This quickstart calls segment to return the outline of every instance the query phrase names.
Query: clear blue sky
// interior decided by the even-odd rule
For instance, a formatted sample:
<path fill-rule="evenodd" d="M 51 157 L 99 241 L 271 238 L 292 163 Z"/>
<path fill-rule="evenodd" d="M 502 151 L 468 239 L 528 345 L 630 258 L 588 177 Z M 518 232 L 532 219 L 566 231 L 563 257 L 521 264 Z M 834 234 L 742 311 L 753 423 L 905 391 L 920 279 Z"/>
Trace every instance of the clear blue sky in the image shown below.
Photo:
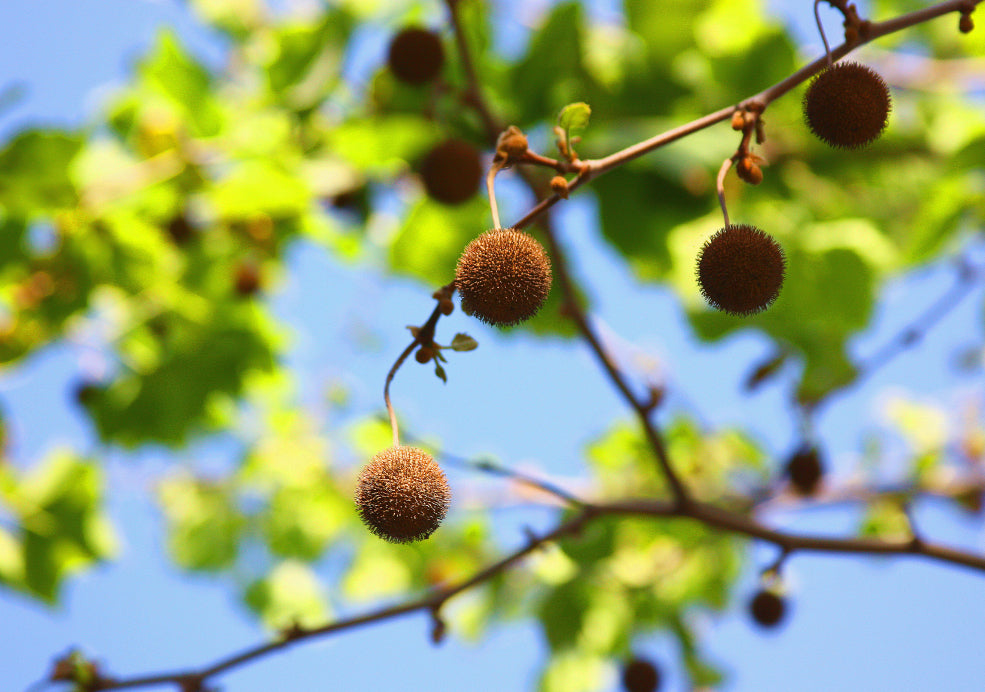
<path fill-rule="evenodd" d="M 791 619 L 781 632 L 765 636 L 748 624 L 741 595 L 733 612 L 704 623 L 705 646 L 732 671 L 730 690 L 981 690 L 981 648 L 985 637 L 985 577 L 914 560 L 879 562 L 845 558 L 798 556 L 788 565 L 795 603 Z M 0 591 L 2 689 L 22 690 L 42 676 L 53 657 L 76 645 L 121 676 L 200 665 L 266 636 L 240 607 L 228 581 L 186 577 L 171 566 L 162 551 L 162 525 L 148 498 L 150 483 L 166 465 L 148 453 L 136 464 L 115 452 L 111 464 L 111 512 L 125 543 L 120 560 L 70 581 L 62 605 L 53 612 L 15 595 Z M 426 368 L 404 368 L 394 387 L 395 403 L 413 428 L 446 440 L 447 448 L 463 455 L 491 451 L 512 462 L 535 459 L 560 476 L 580 475 L 580 448 L 625 410 L 582 346 L 503 337 L 456 311 L 446 332 L 467 331 L 481 342 L 480 350 L 451 360 L 449 385 L 443 387 Z M 160 25 L 171 25 L 208 60 L 218 59 L 222 49 L 190 19 L 178 0 L 4 0 L 0 5 L 0 86 L 18 81 L 28 87 L 25 101 L 0 116 L 0 139 L 31 123 L 77 125 L 92 121 L 108 85 L 119 82 Z M 218 681 L 229 692 L 280 690 L 518 690 L 530 687 L 545 647 L 536 628 L 518 625 L 495 631 L 476 648 L 451 639 L 438 649 L 429 645 L 426 618 L 414 615 L 306 645 L 242 668 Z M 779 456 L 788 449 L 794 436 L 782 386 L 773 386 L 749 399 L 739 389 L 750 362 L 768 353 L 767 343 L 750 333 L 710 347 L 695 342 L 674 300 L 662 288 L 642 287 L 629 279 L 619 258 L 598 242 L 592 204 L 585 195 L 562 207 L 569 243 L 582 249 L 575 267 L 588 281 L 600 319 L 622 338 L 659 357 L 673 375 L 672 383 L 711 425 L 746 424 Z M 296 332 L 291 357 L 310 401 L 330 382 L 341 378 L 351 389 L 356 414 L 379 411 L 383 376 L 406 336 L 404 325 L 428 314 L 431 290 L 409 281 L 384 281 L 371 269 L 342 267 L 316 248 L 300 247 L 292 255 L 290 273 L 270 298 Z M 864 431 L 874 426 L 881 394 L 892 387 L 948 403 L 957 387 L 982 389 L 948 370 L 955 347 L 981 341 L 982 294 L 980 290 L 938 326 L 917 352 L 906 353 L 821 417 L 821 430 L 837 471 L 846 472 Z M 93 447 L 90 431 L 70 405 L 69 391 L 80 370 L 78 350 L 59 345 L 0 375 L 0 396 L 14 416 L 15 463 L 26 467 L 60 444 Z M 944 268 L 927 271 L 888 290 L 874 326 L 856 343 L 857 353 L 870 353 L 948 287 L 951 274 Z M 933 505 L 920 505 L 916 516 L 926 534 L 942 541 L 983 548 L 981 527 Z M 773 517 L 779 525 L 829 532 L 850 531 L 857 516 L 851 512 L 829 510 Z M 516 511 L 496 517 L 505 546 L 520 544 L 522 525 L 549 526 L 550 515 Z M 675 652 L 666 636 L 641 643 L 642 652 L 669 664 L 667 690 L 679 689 Z M 360 352 L 350 336 L 357 304 L 381 347 Z M 465 392 L 488 392 L 467 425 L 459 418 Z M 529 398 L 523 408 L 505 405 L 520 386 Z M 213 442 L 194 451 L 221 456 L 228 451 Z M 547 392 L 520 384 L 533 380 L 557 383 Z M 769 560 L 771 549 L 753 550 L 754 563 Z M 743 585 L 751 590 L 755 575 L 751 567 Z"/>

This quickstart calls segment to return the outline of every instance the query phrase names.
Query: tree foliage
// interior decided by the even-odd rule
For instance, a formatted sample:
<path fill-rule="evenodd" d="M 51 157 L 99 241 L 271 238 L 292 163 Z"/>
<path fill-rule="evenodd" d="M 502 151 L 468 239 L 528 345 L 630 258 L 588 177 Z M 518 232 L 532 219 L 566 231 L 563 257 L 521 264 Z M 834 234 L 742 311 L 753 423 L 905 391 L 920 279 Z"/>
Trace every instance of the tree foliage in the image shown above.
<path fill-rule="evenodd" d="M 715 110 L 740 103 L 813 61 L 762 1 L 625 2 L 625 22 L 602 25 L 589 20 L 582 2 L 553 3 L 519 54 L 508 58 L 496 51 L 489 4 L 470 0 L 442 4 L 334 2 L 305 17 L 274 13 L 259 0 L 189 0 L 226 47 L 223 66 L 205 64 L 166 29 L 93 124 L 81 131 L 30 130 L 12 137 L 0 152 L 0 357 L 8 370 L 20 368 L 47 347 L 84 334 L 110 366 L 72 388 L 103 450 L 163 447 L 177 458 L 190 443 L 252 426 L 239 458 L 219 475 L 177 462 L 157 486 L 171 559 L 184 570 L 228 575 L 255 616 L 286 638 L 332 622 L 326 591 L 351 604 L 417 596 L 469 578 L 509 552 L 485 513 L 451 514 L 430 540 L 410 545 L 384 543 L 361 526 L 352 501 L 354 470 L 341 463 L 316 415 L 293 398 L 285 327 L 264 297 L 291 268 L 291 251 L 302 244 L 365 268 L 416 280 L 424 296 L 452 281 L 461 249 L 490 225 L 486 195 L 450 206 L 427 197 L 418 176 L 424 155 L 451 136 L 493 157 L 496 130 L 512 123 L 528 134 L 537 153 L 557 157 L 553 131 L 580 160 L 598 159 Z M 753 150 L 769 165 L 756 188 L 727 175 L 724 190 L 732 218 L 766 229 L 784 249 L 787 275 L 775 305 L 747 318 L 708 309 L 695 282 L 695 260 L 705 240 L 721 225 L 714 174 L 734 152 L 739 135 L 722 122 L 618 166 L 577 190 L 598 205 L 598 232 L 642 284 L 666 286 L 678 298 L 694 334 L 710 344 L 750 328 L 768 339 L 777 355 L 769 364 L 750 364 L 750 389 L 783 376 L 805 421 L 878 366 L 852 357 L 851 340 L 869 327 L 886 284 L 934 262 L 961 257 L 983 228 L 982 162 L 985 158 L 985 117 L 980 97 L 957 88 L 932 90 L 905 81 L 893 89 L 894 115 L 885 134 L 861 154 L 829 149 L 801 122 L 800 87 L 770 103 L 762 118 L 766 139 Z M 680 641 L 681 664 L 695 687 L 715 685 L 723 673 L 702 654 L 691 616 L 729 607 L 748 551 L 748 534 L 688 519 L 612 513 L 587 519 L 522 562 L 474 585 L 461 600 L 435 601 L 435 617 L 456 636 L 479 638 L 491 623 L 520 617 L 539 621 L 551 653 L 539 682 L 544 690 L 597 689 L 611 663 L 627 660 L 639 638 L 660 629 Z M 70 449 L 46 459 L 0 466 L 0 501 L 11 520 L 0 527 L 0 584 L 53 604 L 68 576 L 115 553 L 99 455 Z M 771 498 L 786 497 L 782 465 L 750 431 L 705 426 L 693 410 L 663 411 L 655 388 L 646 416 L 658 411 L 662 444 L 690 498 L 746 515 Z M 921 437 L 926 414 L 900 404 L 898 427 L 907 440 L 910 475 L 902 493 L 871 492 L 859 535 L 890 541 L 913 538 L 906 503 L 924 491 L 948 495 L 963 506 L 980 500 L 981 485 L 940 484 L 943 469 L 981 460 L 982 450 L 951 453 L 958 440 Z M 593 502 L 676 498 L 658 450 L 630 409 L 587 445 L 580 471 Z M 426 86 L 404 85 L 381 61 L 366 84 L 343 77 L 365 31 L 388 35 L 421 22 L 436 28 L 447 56 L 439 78 Z M 962 35 L 955 12 L 880 39 L 869 59 L 890 69 L 903 42 L 943 61 L 982 52 L 979 31 Z M 590 291 L 575 283 L 576 309 L 556 287 L 539 315 L 510 332 L 558 340 L 585 337 L 571 311 L 590 312 Z M 351 455 L 366 460 L 390 444 L 390 429 L 368 410 L 349 432 Z M 558 171 L 517 164 L 537 199 L 550 198 L 548 182 Z M 872 3 L 872 20 L 894 17 L 923 3 L 886 0 Z M 427 336 L 460 352 L 476 347 L 468 335 L 444 336 L 432 326 Z M 323 584 L 319 562 L 349 555 L 336 583 Z M 510 460 L 472 463 L 473 471 L 509 474 Z M 550 230 L 552 209 L 537 218 L 532 231 L 542 239 Z M 569 506 L 558 519 L 577 519 L 582 508 Z M 968 284 L 977 276 L 965 262 L 959 272 Z M 526 202 L 500 200 L 512 213 Z M 380 383 L 392 363 L 380 361 Z"/>

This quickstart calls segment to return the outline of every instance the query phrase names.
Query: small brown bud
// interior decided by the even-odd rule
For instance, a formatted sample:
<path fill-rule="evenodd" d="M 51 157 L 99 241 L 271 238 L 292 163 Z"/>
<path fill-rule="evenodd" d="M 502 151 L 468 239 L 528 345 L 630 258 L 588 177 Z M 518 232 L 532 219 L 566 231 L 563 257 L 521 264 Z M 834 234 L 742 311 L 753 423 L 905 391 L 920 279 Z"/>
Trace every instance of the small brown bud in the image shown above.
<path fill-rule="evenodd" d="M 428 346 L 422 346 L 416 351 L 415 358 L 419 363 L 424 364 L 428 363 L 434 356 L 434 352 L 432 348 Z"/>
<path fill-rule="evenodd" d="M 736 110 L 733 114 L 731 122 L 731 126 L 733 130 L 740 131 L 744 129 L 745 121 L 744 112 L 740 110 Z"/>
<path fill-rule="evenodd" d="M 564 199 L 568 199 L 569 194 L 568 181 L 562 176 L 559 175 L 552 178 L 550 182 L 551 189 L 557 194 Z"/>
<path fill-rule="evenodd" d="M 739 178 L 752 185 L 759 185 L 763 180 L 763 174 L 761 169 L 757 164 L 752 156 L 746 155 L 739 160 L 736 166 L 736 171 Z"/>
<path fill-rule="evenodd" d="M 448 298 L 444 298 L 439 301 L 439 306 L 440 312 L 444 315 L 449 315 L 453 312 L 454 308 L 454 304 L 452 300 Z"/>
<path fill-rule="evenodd" d="M 961 13 L 959 21 L 959 31 L 966 34 L 971 32 L 974 28 L 974 23 L 970 13 Z"/>
<path fill-rule="evenodd" d="M 512 124 L 498 137 L 496 153 L 497 158 L 503 158 L 509 160 L 516 160 L 522 157 L 526 152 L 528 148 L 528 142 L 527 138 L 521 130 Z"/>

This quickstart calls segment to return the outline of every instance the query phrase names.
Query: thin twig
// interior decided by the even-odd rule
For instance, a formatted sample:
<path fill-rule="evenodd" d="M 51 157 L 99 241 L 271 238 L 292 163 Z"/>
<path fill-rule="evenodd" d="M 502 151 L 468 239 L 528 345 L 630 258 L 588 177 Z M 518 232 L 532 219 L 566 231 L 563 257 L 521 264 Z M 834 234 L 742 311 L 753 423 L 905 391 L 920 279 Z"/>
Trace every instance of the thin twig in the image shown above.
<path fill-rule="evenodd" d="M 724 180 L 726 175 L 732 164 L 732 158 L 726 158 L 719 170 L 716 181 L 716 188 L 724 220 L 725 228 L 730 225 L 726 202 L 724 192 Z"/>

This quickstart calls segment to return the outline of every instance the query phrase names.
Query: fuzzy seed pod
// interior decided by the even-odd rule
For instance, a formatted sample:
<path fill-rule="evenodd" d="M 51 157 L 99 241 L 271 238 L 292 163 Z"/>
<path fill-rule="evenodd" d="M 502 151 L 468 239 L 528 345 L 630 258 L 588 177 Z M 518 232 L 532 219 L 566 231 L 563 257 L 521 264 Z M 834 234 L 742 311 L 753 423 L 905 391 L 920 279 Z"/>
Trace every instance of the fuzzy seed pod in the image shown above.
<path fill-rule="evenodd" d="M 792 455 L 786 465 L 785 472 L 788 476 L 795 491 L 801 495 L 808 496 L 812 495 L 816 492 L 824 472 L 818 449 L 812 446 L 804 446 Z"/>
<path fill-rule="evenodd" d="M 622 673 L 622 684 L 626 692 L 654 692 L 659 688 L 661 680 L 659 669 L 649 660 L 638 658 L 632 658 L 624 667 Z"/>
<path fill-rule="evenodd" d="M 752 156 L 747 155 L 740 158 L 736 165 L 736 172 L 739 178 L 752 185 L 757 185 L 761 183 L 763 179 L 763 172 Z"/>
<path fill-rule="evenodd" d="M 853 62 L 843 62 L 826 69 L 814 77 L 803 98 L 803 109 L 808 126 L 818 138 L 833 147 L 851 149 L 864 147 L 879 137 L 887 125 L 891 104 L 891 99 L 888 87 L 880 75 L 866 66 Z"/>
<path fill-rule="evenodd" d="M 420 85 L 432 81 L 441 71 L 444 60 L 444 50 L 439 36 L 431 31 L 415 27 L 410 27 L 404 29 L 394 36 L 389 47 L 388 66 L 398 80 L 413 85 Z"/>
<path fill-rule="evenodd" d="M 372 533 L 390 542 L 404 543 L 426 539 L 438 528 L 448 509 L 451 495 L 445 475 L 431 455 L 421 449 L 407 446 L 389 447 L 377 454 L 361 472 L 358 478 L 355 502 L 360 517 Z"/>
<path fill-rule="evenodd" d="M 482 164 L 479 151 L 469 143 L 458 139 L 449 139 L 433 148 L 424 159 L 420 168 L 420 173 L 427 193 L 435 200 L 450 205 L 459 204 L 471 198 L 478 190 L 483 174 Z"/>
<path fill-rule="evenodd" d="M 779 294 L 785 275 L 785 257 L 781 247 L 771 236 L 754 226 L 733 224 L 719 230 L 703 246 L 698 256 L 697 277 L 701 293 L 712 307 L 734 315 L 745 316 L 764 310 L 770 306 Z"/>
<path fill-rule="evenodd" d="M 511 326 L 530 318 L 541 308 L 549 293 L 552 282 L 550 260 L 541 244 L 527 233 L 514 229 L 493 229 L 482 234 L 466 246 L 458 262 L 456 270 L 456 287 L 461 296 L 461 307 L 464 312 L 492 325 Z"/>
<path fill-rule="evenodd" d="M 749 612 L 756 623 L 765 628 L 773 628 L 781 622 L 785 614 L 786 606 L 784 599 L 775 592 L 768 590 L 760 590 L 749 603 Z"/>

